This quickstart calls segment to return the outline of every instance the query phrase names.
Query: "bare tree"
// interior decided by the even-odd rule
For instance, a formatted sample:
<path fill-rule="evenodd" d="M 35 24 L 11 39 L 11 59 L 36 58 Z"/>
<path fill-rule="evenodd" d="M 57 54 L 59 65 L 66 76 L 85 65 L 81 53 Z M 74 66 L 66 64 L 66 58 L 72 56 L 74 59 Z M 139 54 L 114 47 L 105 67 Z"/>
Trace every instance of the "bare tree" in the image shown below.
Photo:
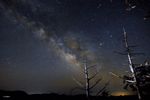
<path fill-rule="evenodd" d="M 135 68 L 135 64 L 133 62 L 132 56 L 141 54 L 143 53 L 133 53 L 133 51 L 134 50 L 130 49 L 136 46 L 132 46 L 128 44 L 127 34 L 124 27 L 123 28 L 124 40 L 125 46 L 125 50 L 126 48 L 125 53 L 116 52 L 122 55 L 127 55 L 128 59 L 129 66 L 131 75 L 129 76 L 130 75 L 125 75 L 122 77 L 115 74 L 111 72 L 110 74 L 112 74 L 112 75 L 117 77 L 123 79 L 123 83 L 125 83 L 127 84 L 123 87 L 126 89 L 129 85 L 132 89 L 136 89 L 138 96 L 139 99 L 142 99 L 141 96 L 142 93 L 141 93 L 139 85 L 139 81 L 137 79 Z"/>
<path fill-rule="evenodd" d="M 135 69 L 135 67 L 132 60 L 132 56 L 131 47 L 128 45 L 127 34 L 124 28 L 123 27 L 124 36 L 125 46 L 128 59 L 129 65 L 129 66 L 131 73 L 132 76 L 130 77 L 134 77 L 133 78 L 132 82 L 135 83 L 136 88 L 137 90 L 138 98 L 141 99 L 141 92 L 139 88 L 139 84 L 137 80 Z"/>
<path fill-rule="evenodd" d="M 125 51 L 124 53 L 120 52 L 116 52 L 122 55 L 126 55 L 128 57 L 128 61 L 130 70 L 130 75 L 122 75 L 124 76 L 120 75 L 122 76 L 116 74 L 112 72 L 110 72 L 110 74 L 123 80 L 124 85 L 125 83 L 124 89 L 126 89 L 130 88 L 134 91 L 137 91 L 137 94 L 139 99 L 143 99 L 145 97 L 142 95 L 147 94 L 149 94 L 150 80 L 150 65 L 148 61 L 146 60 L 144 64 L 137 64 L 133 63 L 133 56 L 138 55 L 145 55 L 142 53 L 137 53 L 133 52 L 134 50 L 132 48 L 137 46 L 129 45 L 128 41 L 127 34 L 124 28 L 123 29 L 124 39 L 125 47 Z"/>
<path fill-rule="evenodd" d="M 85 57 L 83 64 L 82 70 L 83 69 L 82 71 L 84 75 L 83 78 L 84 76 L 84 82 L 79 82 L 81 81 L 74 79 L 76 78 L 73 78 L 74 80 L 80 87 L 77 87 L 72 90 L 72 91 L 76 89 L 84 90 L 87 98 L 88 98 L 88 100 L 91 95 L 91 93 L 93 89 L 94 88 L 99 84 L 102 79 L 102 78 L 95 79 L 97 78 L 95 77 L 97 77 L 99 72 L 96 68 L 96 65 L 89 66 L 87 61 L 87 57 Z M 104 93 L 106 94 L 109 92 L 107 91 L 106 90 L 107 87 L 109 83 L 108 81 L 104 86 L 103 88 L 99 89 L 99 91 L 95 94 L 96 96 L 100 95 Z M 91 76 L 91 73 L 90 73 L 93 68 L 95 70 L 94 73 L 93 72 Z"/>

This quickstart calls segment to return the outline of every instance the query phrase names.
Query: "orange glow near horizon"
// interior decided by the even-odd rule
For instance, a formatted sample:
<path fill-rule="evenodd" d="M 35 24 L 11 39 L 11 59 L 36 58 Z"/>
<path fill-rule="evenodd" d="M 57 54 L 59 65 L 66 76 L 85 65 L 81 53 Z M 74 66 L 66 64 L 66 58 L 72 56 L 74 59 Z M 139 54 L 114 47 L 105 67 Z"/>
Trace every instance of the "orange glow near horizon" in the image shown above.
<path fill-rule="evenodd" d="M 133 95 L 133 93 L 126 92 L 122 91 L 116 91 L 118 92 L 114 92 L 110 95 L 115 96 L 126 96 Z"/>

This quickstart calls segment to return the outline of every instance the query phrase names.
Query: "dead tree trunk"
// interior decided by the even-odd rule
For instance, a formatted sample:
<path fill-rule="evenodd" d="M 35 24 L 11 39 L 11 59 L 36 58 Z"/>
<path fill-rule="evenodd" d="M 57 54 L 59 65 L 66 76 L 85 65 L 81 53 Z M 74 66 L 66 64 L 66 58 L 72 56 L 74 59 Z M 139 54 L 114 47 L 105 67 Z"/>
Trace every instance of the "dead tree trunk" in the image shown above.
<path fill-rule="evenodd" d="M 76 83 L 81 87 L 79 88 L 77 87 L 72 90 L 78 89 L 83 90 L 84 90 L 84 91 L 86 95 L 87 99 L 90 99 L 91 94 L 90 94 L 93 88 L 95 88 L 102 79 L 100 78 L 96 79 L 96 75 L 97 76 L 99 72 L 97 71 L 95 67 L 96 65 L 89 66 L 88 64 L 87 57 L 85 57 L 83 63 L 83 67 L 80 68 L 82 68 L 82 72 L 84 76 L 83 75 L 84 81 L 85 82 L 79 82 L 81 81 L 74 79 L 76 78 L 73 78 Z M 104 87 L 99 90 L 97 94 L 96 92 L 96 96 L 100 94 L 105 91 L 107 86 L 108 86 L 108 82 L 107 82 Z M 93 74 L 92 69 L 95 70 Z"/>
<path fill-rule="evenodd" d="M 89 74 L 87 66 L 87 59 L 86 57 L 84 64 L 84 69 L 85 79 L 86 83 L 85 81 L 86 85 L 85 83 L 86 87 L 86 91 L 85 89 L 86 93 L 86 97 L 89 98 L 90 93 L 89 84 Z"/>
<path fill-rule="evenodd" d="M 128 46 L 127 34 L 124 28 L 123 27 L 124 35 L 125 46 L 128 58 L 129 66 L 132 76 L 134 80 L 133 80 L 135 83 L 136 87 L 139 100 L 143 99 L 141 97 L 141 93 L 139 89 L 139 85 L 136 78 L 135 70 L 133 69 L 135 69 L 134 66 L 131 56 L 132 53 L 131 52 L 129 45 Z"/>

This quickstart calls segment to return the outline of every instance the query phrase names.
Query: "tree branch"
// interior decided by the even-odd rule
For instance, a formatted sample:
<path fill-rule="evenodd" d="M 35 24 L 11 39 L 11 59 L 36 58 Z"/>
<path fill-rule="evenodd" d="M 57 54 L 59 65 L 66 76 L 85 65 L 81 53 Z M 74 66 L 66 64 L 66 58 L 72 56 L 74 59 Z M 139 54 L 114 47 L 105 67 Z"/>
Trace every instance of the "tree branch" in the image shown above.
<path fill-rule="evenodd" d="M 80 87 L 84 87 L 84 86 L 81 82 L 77 80 L 73 77 L 73 79 Z"/>
<path fill-rule="evenodd" d="M 127 55 L 127 53 L 117 52 L 119 51 L 115 51 L 113 52 L 121 55 Z"/>
<path fill-rule="evenodd" d="M 103 88 L 99 90 L 97 94 L 95 95 L 97 96 L 103 92 L 109 84 L 109 82 L 107 82 Z"/>
<path fill-rule="evenodd" d="M 95 83 L 96 84 L 94 84 L 88 89 L 91 89 L 95 87 L 102 79 L 98 79 Z"/>
<path fill-rule="evenodd" d="M 95 76 L 99 73 L 97 71 L 93 76 L 89 77 L 89 80 L 93 79 L 95 77 L 97 77 Z"/>
<path fill-rule="evenodd" d="M 97 65 L 94 65 L 87 67 L 87 71 L 88 70 L 95 67 Z"/>

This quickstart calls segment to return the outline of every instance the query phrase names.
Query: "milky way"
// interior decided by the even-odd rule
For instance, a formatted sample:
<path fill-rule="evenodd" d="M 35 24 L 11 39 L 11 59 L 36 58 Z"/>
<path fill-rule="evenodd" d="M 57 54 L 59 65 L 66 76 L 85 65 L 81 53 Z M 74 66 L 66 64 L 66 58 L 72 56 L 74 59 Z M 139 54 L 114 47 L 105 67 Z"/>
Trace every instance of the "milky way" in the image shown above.
<path fill-rule="evenodd" d="M 149 20 L 143 20 L 143 16 L 148 12 L 147 8 L 148 2 L 143 9 L 144 2 L 142 6 L 137 3 L 137 6 L 135 8 L 130 10 L 131 11 L 126 10 L 126 5 L 124 1 L 118 0 L 119 1 L 107 0 L 105 1 L 99 0 L 33 0 L 0 0 L 0 48 L 2 48 L 0 52 L 0 80 L 2 84 L 0 85 L 0 89 L 6 89 L 10 90 L 21 89 L 32 93 L 41 92 L 55 92 L 66 93 L 74 87 L 76 86 L 75 82 L 73 81 L 72 76 L 78 76 L 81 71 L 83 64 L 84 57 L 87 56 L 89 62 L 87 63 L 90 65 L 96 64 L 97 68 L 100 72 L 99 77 L 103 77 L 103 81 L 100 86 L 105 82 L 110 81 L 110 85 L 109 87 L 110 91 L 123 91 L 121 81 L 109 75 L 110 71 L 121 75 L 126 74 L 129 69 L 127 60 L 126 56 L 119 55 L 114 52 L 119 51 L 124 51 L 124 47 L 122 40 L 123 30 L 122 30 L 124 26 L 128 34 L 130 43 L 138 45 L 135 49 L 146 54 L 143 56 L 139 56 L 134 59 L 135 63 L 143 63 L 146 58 L 150 56 L 150 49 L 149 44 L 150 40 L 149 29 L 150 24 Z M 18 88 L 18 84 L 23 84 L 21 85 Z M 42 80 L 43 84 L 40 84 Z"/>

